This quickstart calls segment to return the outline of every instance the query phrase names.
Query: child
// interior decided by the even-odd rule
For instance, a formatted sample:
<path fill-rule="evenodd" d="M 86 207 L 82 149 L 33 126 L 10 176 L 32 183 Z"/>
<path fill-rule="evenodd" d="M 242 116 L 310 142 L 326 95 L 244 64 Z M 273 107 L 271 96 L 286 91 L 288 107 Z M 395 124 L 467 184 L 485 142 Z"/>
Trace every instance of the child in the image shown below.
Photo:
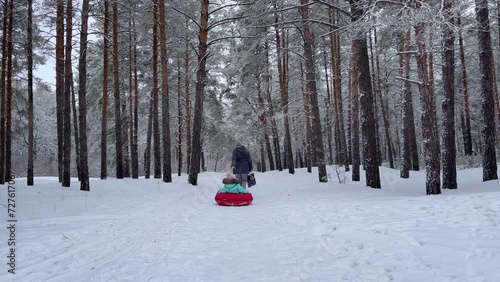
<path fill-rule="evenodd" d="M 219 191 L 221 193 L 236 193 L 247 194 L 248 190 L 241 186 L 237 178 L 229 172 L 226 172 L 226 176 L 222 181 L 224 185 Z"/>

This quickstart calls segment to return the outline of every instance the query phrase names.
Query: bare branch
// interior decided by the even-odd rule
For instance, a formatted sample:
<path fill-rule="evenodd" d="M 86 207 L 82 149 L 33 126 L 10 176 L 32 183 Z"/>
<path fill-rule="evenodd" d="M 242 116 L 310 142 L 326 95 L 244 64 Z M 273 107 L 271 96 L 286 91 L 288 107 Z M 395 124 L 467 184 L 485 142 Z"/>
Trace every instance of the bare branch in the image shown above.
<path fill-rule="evenodd" d="M 420 81 L 409 79 L 402 77 L 395 77 L 395 79 L 408 82 L 411 83 L 419 85 L 422 85 L 423 83 L 424 82 Z"/>
<path fill-rule="evenodd" d="M 216 27 L 225 23 L 238 20 L 245 18 L 244 16 L 240 16 L 238 17 L 228 18 L 217 21 L 214 22 L 207 27 L 207 30 L 211 30 Z"/>
<path fill-rule="evenodd" d="M 193 18 L 182 11 L 181 11 L 174 7 L 172 7 L 172 9 L 179 13 L 183 15 L 187 18 L 189 19 L 198 26 L 199 29 L 201 29 L 201 27 L 195 19 L 193 19 Z"/>
<path fill-rule="evenodd" d="M 209 46 L 213 44 L 218 41 L 230 39 L 253 39 L 257 37 L 255 36 L 226 36 L 228 37 L 223 37 L 217 38 L 213 40 L 208 43 L 207 42 L 207 46 Z"/>

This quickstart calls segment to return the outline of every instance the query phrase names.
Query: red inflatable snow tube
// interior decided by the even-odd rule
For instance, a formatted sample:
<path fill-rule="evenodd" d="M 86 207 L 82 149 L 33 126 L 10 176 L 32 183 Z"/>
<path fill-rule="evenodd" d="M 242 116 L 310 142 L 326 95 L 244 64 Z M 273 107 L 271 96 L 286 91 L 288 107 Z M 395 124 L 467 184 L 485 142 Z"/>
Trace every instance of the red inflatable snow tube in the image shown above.
<path fill-rule="evenodd" d="M 219 205 L 224 206 L 246 206 L 251 204 L 253 200 L 253 197 L 251 193 L 244 194 L 234 193 L 222 193 L 218 192 L 215 196 L 215 200 Z"/>

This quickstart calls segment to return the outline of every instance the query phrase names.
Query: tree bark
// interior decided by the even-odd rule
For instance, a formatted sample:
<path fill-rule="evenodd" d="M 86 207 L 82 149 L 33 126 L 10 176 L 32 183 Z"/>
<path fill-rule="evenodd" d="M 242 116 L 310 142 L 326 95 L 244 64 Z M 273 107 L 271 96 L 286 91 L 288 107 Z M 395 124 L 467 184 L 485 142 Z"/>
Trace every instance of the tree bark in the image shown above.
<path fill-rule="evenodd" d="M 352 126 L 351 124 L 352 138 L 352 181 L 360 181 L 360 151 L 359 128 L 359 91 L 358 70 L 357 63 L 359 60 L 359 54 L 357 49 L 352 46 L 352 51 L 350 67 L 350 84 L 351 106 L 351 118 Z"/>
<path fill-rule="evenodd" d="M 62 182 L 63 153 L 63 112 L 64 90 L 64 5 L 63 0 L 57 0 L 57 8 L 56 31 L 56 67 L 56 115 L 57 125 L 58 159 L 58 176 L 59 182 Z"/>
<path fill-rule="evenodd" d="M 27 176 L 27 186 L 34 186 L 34 173 L 33 169 L 34 153 L 34 124 L 33 101 L 33 44 L 32 37 L 33 39 L 32 28 L 32 16 L 33 12 L 32 8 L 32 0 L 28 0 L 27 3 L 28 14 L 27 25 L 27 47 L 28 81 L 28 147 L 28 153 Z"/>
<path fill-rule="evenodd" d="M 6 75 L 7 71 L 6 67 L 7 63 L 7 37 L 8 31 L 7 27 L 9 23 L 8 22 L 8 12 L 9 14 L 8 6 L 9 8 L 8 0 L 5 0 L 4 3 L 3 15 L 2 34 L 2 53 L 1 68 L 0 91 L 0 184 L 4 184 L 7 177 L 8 178 L 7 174 L 5 170 L 6 148 L 5 149 L 6 141 L 6 130 L 5 126 L 6 120 Z"/>
<path fill-rule="evenodd" d="M 160 139 L 159 116 L 158 85 L 158 0 L 153 0 L 153 6 L 154 4 L 153 13 L 153 48 L 152 59 L 153 67 L 152 71 L 153 81 L 153 145 L 154 167 L 154 179 L 161 178 L 161 158 Z"/>
<path fill-rule="evenodd" d="M 133 41 L 133 54 L 132 52 L 133 70 L 134 75 L 133 82 L 134 86 L 133 95 L 133 112 L 132 123 L 133 123 L 131 135 L 131 141 L 132 139 L 131 148 L 132 170 L 132 178 L 137 179 L 139 176 L 139 171 L 138 132 L 138 100 L 139 90 L 138 81 L 137 58 L 137 32 L 135 22 L 135 14 L 133 14 L 132 19 Z"/>
<path fill-rule="evenodd" d="M 323 134 L 321 124 L 321 119 L 319 109 L 318 96 L 316 82 L 316 73 L 313 55 L 313 45 L 312 47 L 313 36 L 309 27 L 309 13 L 308 0 L 301 0 L 299 10 L 302 20 L 302 33 L 304 44 L 304 54 L 306 66 L 306 74 L 307 84 L 309 85 L 311 106 L 313 139 L 312 142 L 315 149 L 315 153 L 318 164 L 318 174 L 319 182 L 327 182 L 328 179 L 325 162 L 325 158 L 323 142 Z"/>
<path fill-rule="evenodd" d="M 375 115 L 373 107 L 373 100 L 372 85 L 370 73 L 368 50 L 366 34 L 360 31 L 352 41 L 353 53 L 357 54 L 358 59 L 357 62 L 360 95 L 361 113 L 361 131 L 363 135 L 365 167 L 366 181 L 366 185 L 373 188 L 381 188 L 379 170 L 377 159 L 376 134 Z M 362 1 L 356 0 L 350 0 L 351 12 L 351 22 L 357 22 L 364 13 Z"/>
<path fill-rule="evenodd" d="M 165 7 L 164 0 L 159 0 L 159 18 L 160 40 L 161 73 L 162 81 L 161 85 L 162 93 L 162 109 L 163 155 L 163 181 L 168 183 L 172 182 L 171 153 L 170 121 L 169 108 L 169 100 L 168 77 L 167 37 L 166 32 Z"/>
<path fill-rule="evenodd" d="M 464 154 L 467 156 L 471 156 L 473 152 L 472 145 L 471 123 L 469 102 L 468 87 L 467 73 L 466 69 L 465 54 L 463 40 L 463 36 L 461 26 L 461 17 L 459 14 L 457 17 L 457 25 L 459 29 L 458 33 L 459 39 L 459 50 L 461 66 L 461 90 L 463 95 L 464 101 L 464 131 L 463 135 L 464 143 Z"/>
<path fill-rule="evenodd" d="M 118 49 L 118 0 L 114 0 L 113 5 L 113 76 L 114 84 L 113 88 L 114 94 L 114 105 L 115 127 L 116 167 L 116 179 L 123 179 L 124 176 L 122 138 L 122 120 L 121 111 L 120 92 L 119 69 L 118 54 L 119 50 Z"/>
<path fill-rule="evenodd" d="M 72 1 L 68 0 L 66 6 L 66 34 L 65 57 L 64 87 L 63 108 L 63 157 L 62 180 L 62 187 L 70 187 L 71 157 L 71 102 L 71 93 L 72 59 L 71 52 L 72 54 L 72 26 L 73 12 Z"/>
<path fill-rule="evenodd" d="M 444 95 L 442 104 L 443 116 L 443 123 L 442 121 L 443 133 L 442 139 L 443 143 L 442 159 L 443 171 L 443 189 L 457 189 L 456 162 L 455 129 L 455 79 L 455 59 L 454 52 L 455 37 L 453 29 L 454 24 L 453 7 L 454 0 L 443 0 L 443 12 L 445 17 L 445 21 L 442 26 L 443 34 L 442 74 L 443 76 L 443 91 Z"/>
<path fill-rule="evenodd" d="M 285 41 L 285 35 L 283 34 L 280 35 L 279 29 L 280 29 L 278 12 L 275 12 L 275 33 L 277 53 L 277 62 L 279 83 L 280 89 L 281 103 L 281 107 L 284 118 L 285 142 L 285 153 L 286 163 L 288 167 L 290 175 L 295 173 L 293 159 L 293 154 L 291 142 L 290 126 L 288 112 L 288 90 L 287 75 L 288 61 L 286 51 L 282 43 Z M 278 8 L 276 2 L 278 1 L 274 1 L 274 7 L 277 11 Z M 280 37 L 283 36 L 283 39 Z"/>
<path fill-rule="evenodd" d="M 412 119 L 413 115 L 412 106 L 412 99 L 411 86 L 409 81 L 410 77 L 410 55 L 406 53 L 410 50 L 411 30 L 404 32 L 402 47 L 400 50 L 404 53 L 401 58 L 402 76 L 406 80 L 402 81 L 401 108 L 401 114 L 402 118 L 401 127 L 401 137 L 400 141 L 401 153 L 401 159 L 400 178 L 409 178 L 409 171 L 411 167 L 412 159 L 412 147 L 411 149 L 412 137 L 411 132 L 414 127 L 412 129 Z"/>
<path fill-rule="evenodd" d="M 437 122 L 435 114 L 435 107 L 431 82 L 430 80 L 427 59 L 427 50 L 426 50 L 424 34 L 425 30 L 425 23 L 417 23 L 414 28 L 416 37 L 417 49 L 417 70 L 420 82 L 419 88 L 422 111 L 421 117 L 422 121 L 422 133 L 423 137 L 424 153 L 426 164 L 426 194 L 441 194 L 440 181 L 440 152 L 439 139 L 437 131 Z"/>
<path fill-rule="evenodd" d="M 177 132 L 178 138 L 177 147 L 178 169 L 178 176 L 181 176 L 182 172 L 183 156 L 182 146 L 183 128 L 182 124 L 183 116 L 182 106 L 181 83 L 181 76 L 180 65 L 181 61 L 178 57 L 177 64 L 177 105 L 178 115 Z"/>
<path fill-rule="evenodd" d="M 197 185 L 198 177 L 200 170 L 200 159 L 202 156 L 201 136 L 203 115 L 203 103 L 207 76 L 206 63 L 208 52 L 207 53 L 208 30 L 208 18 L 209 0 L 201 0 L 199 33 L 198 37 L 199 41 L 198 50 L 198 67 L 196 80 L 195 103 L 192 139 L 192 150 L 191 165 L 189 175 L 189 182 L 193 185 Z"/>
<path fill-rule="evenodd" d="M 189 64 L 190 60 L 189 53 L 189 39 L 186 39 L 185 48 L 184 71 L 184 81 L 185 91 L 184 95 L 185 101 L 185 106 L 186 128 L 186 133 L 185 137 L 187 145 L 186 146 L 186 161 L 187 161 L 186 165 L 187 173 L 189 173 L 190 164 L 192 148 L 191 141 L 191 111 L 190 92 L 189 69 Z M 186 21 L 186 27 L 189 25 Z"/>
<path fill-rule="evenodd" d="M 102 101 L 101 116 L 102 114 L 101 123 L 101 162 L 100 179 L 106 179 L 108 174 L 107 169 L 107 125 L 108 103 L 108 66 L 109 40 L 108 36 L 109 28 L 109 4 L 108 0 L 104 0 L 104 33 L 103 60 L 103 80 Z"/>
<path fill-rule="evenodd" d="M 269 59 L 269 48 L 267 40 L 265 41 L 266 63 L 266 95 L 270 118 L 271 118 L 271 128 L 274 150 L 274 156 L 275 162 L 270 162 L 270 170 L 276 170 L 274 165 L 276 162 L 276 167 L 280 172 L 282 169 L 280 155 L 281 155 L 279 143 L 279 138 L 273 105 L 271 95 L 271 75 Z"/>
<path fill-rule="evenodd" d="M 72 73 L 71 76 L 71 105 L 72 109 L 73 125 L 74 132 L 73 132 L 75 147 L 75 161 L 78 178 L 79 182 L 81 178 L 80 161 L 80 151 L 79 153 L 80 148 L 79 144 L 78 115 L 76 105 L 76 96 L 74 88 L 74 78 Z"/>
<path fill-rule="evenodd" d="M 479 50 L 480 52 L 479 56 L 481 68 L 480 67 L 481 77 L 481 105 L 482 125 L 481 134 L 483 161 L 482 159 L 483 169 L 483 181 L 486 181 L 498 179 L 495 140 L 495 113 L 492 80 L 493 82 L 491 61 L 492 57 L 492 48 L 489 21 L 488 0 L 475 0 L 475 8 L 478 27 Z"/>
<path fill-rule="evenodd" d="M 312 139 L 311 116 L 310 93 L 309 88 L 307 84 L 307 79 L 305 78 L 305 74 L 303 70 L 303 66 L 304 65 L 300 64 L 301 78 L 302 83 L 301 83 L 303 95 L 304 103 L 305 122 L 306 130 L 305 154 L 306 164 L 308 173 L 312 173 Z M 305 86 L 304 84 L 305 81 Z"/>
<path fill-rule="evenodd" d="M 87 113 L 86 98 L 86 80 L 87 70 L 86 66 L 87 62 L 87 37 L 89 10 L 89 0 L 83 0 L 81 13 L 82 15 L 81 23 L 80 42 L 79 74 L 79 126 L 80 130 L 79 134 L 80 144 L 80 167 L 81 171 L 80 188 L 81 191 L 90 191 L 88 160 L 87 135 L 87 128 L 86 117 Z"/>

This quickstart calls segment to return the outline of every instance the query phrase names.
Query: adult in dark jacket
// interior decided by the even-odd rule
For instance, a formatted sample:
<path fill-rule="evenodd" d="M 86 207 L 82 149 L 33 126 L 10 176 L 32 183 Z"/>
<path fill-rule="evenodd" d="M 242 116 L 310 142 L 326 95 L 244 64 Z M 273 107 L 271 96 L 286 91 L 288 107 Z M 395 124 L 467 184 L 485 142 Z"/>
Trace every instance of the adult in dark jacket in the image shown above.
<path fill-rule="evenodd" d="M 242 187 L 247 188 L 247 179 L 249 172 L 253 170 L 252 163 L 250 154 L 243 144 L 238 140 L 232 154 L 232 164 L 233 172 L 237 179 L 239 180 Z"/>

